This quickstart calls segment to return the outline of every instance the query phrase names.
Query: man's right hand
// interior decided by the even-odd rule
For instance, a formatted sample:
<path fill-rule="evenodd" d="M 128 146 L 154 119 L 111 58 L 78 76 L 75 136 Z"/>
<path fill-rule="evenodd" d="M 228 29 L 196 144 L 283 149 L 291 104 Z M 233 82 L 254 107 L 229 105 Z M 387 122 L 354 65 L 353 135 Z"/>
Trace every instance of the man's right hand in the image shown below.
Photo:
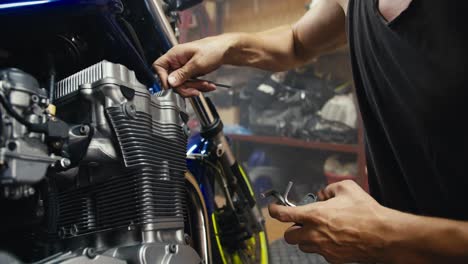
<path fill-rule="evenodd" d="M 223 64 L 227 64 L 239 66 L 249 66 L 271 71 L 284 71 L 304 64 L 314 57 L 326 52 L 334 50 L 346 43 L 345 24 L 344 1 L 314 0 L 314 7 L 293 26 L 288 25 L 271 30 L 255 34 L 235 33 L 226 34 L 176 46 L 154 62 L 153 66 L 160 78 L 165 88 L 175 88 L 177 92 L 183 96 L 195 96 L 202 92 L 215 90 L 215 86 L 207 82 L 188 82 L 189 79 L 209 73 L 217 69 Z"/>
<path fill-rule="evenodd" d="M 209 73 L 220 67 L 225 61 L 226 54 L 230 46 L 233 41 L 234 35 L 230 34 L 211 37 L 196 41 L 175 46 L 153 63 L 153 67 L 159 76 L 165 89 L 173 88 L 181 95 L 187 97 L 199 95 L 199 91 L 206 92 L 216 90 L 216 85 L 203 81 L 192 81 L 188 82 L 189 79 Z"/>

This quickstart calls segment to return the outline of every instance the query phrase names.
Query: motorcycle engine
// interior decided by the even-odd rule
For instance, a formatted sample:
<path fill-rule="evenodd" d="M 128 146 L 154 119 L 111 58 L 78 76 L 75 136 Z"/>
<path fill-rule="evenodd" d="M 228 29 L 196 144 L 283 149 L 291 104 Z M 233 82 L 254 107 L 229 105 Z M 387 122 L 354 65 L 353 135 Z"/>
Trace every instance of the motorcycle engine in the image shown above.
<path fill-rule="evenodd" d="M 55 145 L 61 147 L 68 134 L 67 126 L 50 115 L 47 93 L 44 89 L 40 89 L 38 83 L 33 77 L 18 69 L 0 70 L 0 97 L 2 118 L 0 127 L 1 131 L 0 165 L 1 169 L 0 182 L 4 184 L 21 184 L 17 186 L 3 187 L 3 196 L 13 199 L 18 199 L 32 195 L 35 191 L 26 185 L 36 183 L 44 177 L 49 166 L 60 160 L 58 156 L 49 153 L 45 140 Z M 59 129 L 62 131 L 50 131 L 48 125 L 54 123 L 59 125 L 52 129 Z M 66 159 L 61 159 L 62 165 L 66 165 L 70 162 Z M 61 134 L 55 142 L 52 137 L 57 133 Z"/>
<path fill-rule="evenodd" d="M 2 193 L 0 207 L 12 209 L 21 207 L 18 212 L 2 218 L 1 235 L 13 237 L 8 243 L 0 243 L 0 263 L 3 251 L 29 261 L 37 261 L 39 256 L 47 258 L 42 263 L 200 263 L 201 259 L 193 248 L 189 246 L 184 224 L 187 218 L 185 181 L 184 174 L 186 170 L 185 155 L 187 134 L 184 123 L 184 100 L 169 89 L 153 95 L 137 79 L 134 72 L 121 65 L 103 61 L 58 82 L 51 98 L 53 105 L 49 102 L 46 91 L 41 89 L 33 77 L 15 69 L 0 71 L 0 91 L 5 97 L 2 101 L 2 141 L 0 155 Z M 21 219 L 28 219 L 28 223 L 14 223 Z"/>

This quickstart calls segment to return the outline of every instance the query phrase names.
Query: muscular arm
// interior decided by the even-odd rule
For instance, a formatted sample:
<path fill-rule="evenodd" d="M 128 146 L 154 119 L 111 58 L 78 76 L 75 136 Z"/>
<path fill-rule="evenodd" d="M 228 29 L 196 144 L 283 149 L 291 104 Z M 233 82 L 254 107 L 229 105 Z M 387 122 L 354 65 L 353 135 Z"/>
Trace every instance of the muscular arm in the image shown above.
<path fill-rule="evenodd" d="M 225 57 L 225 63 L 242 66 L 250 66 L 273 71 L 283 71 L 305 63 L 314 57 L 323 53 L 332 51 L 346 43 L 345 24 L 345 14 L 341 6 L 336 1 L 322 0 L 316 0 L 316 3 L 311 10 L 296 23 L 292 26 L 285 26 L 264 32 L 253 34 L 238 34 L 233 44 L 229 49 Z"/>
<path fill-rule="evenodd" d="M 316 0 L 313 8 L 293 26 L 285 26 L 256 34 L 238 33 L 225 34 L 175 46 L 164 55 L 159 58 L 153 65 L 166 88 L 170 86 L 175 87 L 184 96 L 198 95 L 198 91 L 208 91 L 214 89 L 211 84 L 199 82 L 186 83 L 187 80 L 193 77 L 206 74 L 225 64 L 256 67 L 262 69 L 274 71 L 281 71 L 289 69 L 306 62 L 319 54 L 333 50 L 346 43 L 345 28 L 345 13 L 338 1 L 328 0 Z"/>

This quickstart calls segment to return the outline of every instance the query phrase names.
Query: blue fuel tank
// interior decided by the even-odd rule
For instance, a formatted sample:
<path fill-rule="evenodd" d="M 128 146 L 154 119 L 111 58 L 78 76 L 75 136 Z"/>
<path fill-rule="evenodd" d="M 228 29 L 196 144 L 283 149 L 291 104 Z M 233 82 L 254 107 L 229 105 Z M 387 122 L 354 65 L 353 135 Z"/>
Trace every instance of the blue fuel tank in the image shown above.
<path fill-rule="evenodd" d="M 59 12 L 60 14 L 69 13 L 74 13 L 86 11 L 100 10 L 104 9 L 115 8 L 121 6 L 121 2 L 117 0 L 8 0 L 6 1 L 0 1 L 0 16 L 11 15 L 19 16 L 30 15 L 34 15 L 38 13 L 45 14 L 55 13 Z"/>

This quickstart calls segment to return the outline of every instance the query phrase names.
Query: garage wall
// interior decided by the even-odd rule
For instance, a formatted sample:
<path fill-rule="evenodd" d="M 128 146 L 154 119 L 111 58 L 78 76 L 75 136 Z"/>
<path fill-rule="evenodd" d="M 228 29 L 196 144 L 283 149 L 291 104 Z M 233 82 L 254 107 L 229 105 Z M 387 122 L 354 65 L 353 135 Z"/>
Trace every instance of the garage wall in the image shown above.
<path fill-rule="evenodd" d="M 278 26 L 288 24 L 292 24 L 305 14 L 306 10 L 306 6 L 311 0 L 225 0 L 224 27 L 224 32 L 234 32 L 238 31 L 247 32 L 254 32 L 266 30 Z"/>

